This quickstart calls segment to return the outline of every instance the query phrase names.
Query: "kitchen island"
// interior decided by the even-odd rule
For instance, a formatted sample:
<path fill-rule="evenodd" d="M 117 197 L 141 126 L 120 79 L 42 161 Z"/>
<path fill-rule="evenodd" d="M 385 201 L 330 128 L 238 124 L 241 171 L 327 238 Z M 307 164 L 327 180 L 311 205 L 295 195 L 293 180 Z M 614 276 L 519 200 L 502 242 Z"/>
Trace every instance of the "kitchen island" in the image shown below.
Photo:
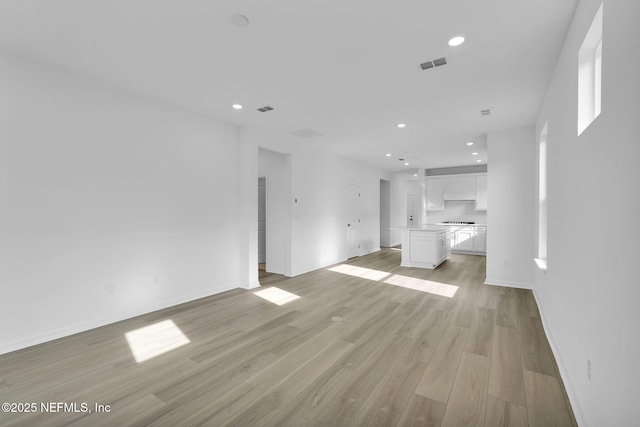
<path fill-rule="evenodd" d="M 486 238 L 487 228 L 486 224 L 464 223 L 441 223 L 440 225 L 448 226 L 450 230 L 451 252 L 454 253 L 486 256 Z"/>
<path fill-rule="evenodd" d="M 401 266 L 434 269 L 440 265 L 450 254 L 450 243 L 449 228 L 445 226 L 435 225 L 427 225 L 420 227 L 394 227 L 394 229 L 400 230 L 402 235 L 402 249 Z"/>

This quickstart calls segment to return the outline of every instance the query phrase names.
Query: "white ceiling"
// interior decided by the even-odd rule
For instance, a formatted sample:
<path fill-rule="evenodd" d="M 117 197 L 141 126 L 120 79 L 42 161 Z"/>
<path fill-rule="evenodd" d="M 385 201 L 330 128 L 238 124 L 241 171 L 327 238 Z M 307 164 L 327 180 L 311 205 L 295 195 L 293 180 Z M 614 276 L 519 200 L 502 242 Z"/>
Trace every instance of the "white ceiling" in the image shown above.
<path fill-rule="evenodd" d="M 0 0 L 0 49 L 63 67 L 72 71 L 200 114 L 235 123 L 263 126 L 285 134 L 308 127 L 324 136 L 299 140 L 301 144 L 315 144 L 388 170 L 470 165 L 479 157 L 486 162 L 486 132 L 534 123 L 578 0 L 166 0 Z M 417 64 L 440 56 L 446 56 L 450 64 L 422 72 Z M 230 14 L 245 14 L 251 22 L 246 28 L 231 25 Z M 461 47 L 448 47 L 448 38 L 461 33 L 468 39 Z M 276 110 L 262 114 L 255 109 L 269 104 Z M 476 141 L 477 157 L 472 156 L 468 141 Z M 493 108 L 492 116 L 480 117 L 479 110 Z M 230 108 L 235 102 L 245 106 L 240 112 Z M 407 158 L 411 166 L 401 166 L 398 157 Z M 405 129 L 397 129 L 396 123 L 407 123 Z"/>

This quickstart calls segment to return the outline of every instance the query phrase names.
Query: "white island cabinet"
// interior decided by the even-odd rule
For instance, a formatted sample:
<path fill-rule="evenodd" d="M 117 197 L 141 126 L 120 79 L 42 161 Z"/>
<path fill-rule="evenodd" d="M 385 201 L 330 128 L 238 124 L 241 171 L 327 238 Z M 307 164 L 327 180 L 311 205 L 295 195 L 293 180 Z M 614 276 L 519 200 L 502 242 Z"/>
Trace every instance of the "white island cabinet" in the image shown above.
<path fill-rule="evenodd" d="M 486 237 L 487 227 L 483 224 L 468 224 L 464 225 L 456 225 L 450 226 L 450 230 L 452 237 L 451 248 L 453 253 L 481 255 L 486 255 Z"/>
<path fill-rule="evenodd" d="M 402 249 L 401 266 L 434 269 L 444 261 L 450 253 L 450 246 L 447 227 L 437 226 L 425 226 L 423 227 L 398 227 L 402 232 Z"/>

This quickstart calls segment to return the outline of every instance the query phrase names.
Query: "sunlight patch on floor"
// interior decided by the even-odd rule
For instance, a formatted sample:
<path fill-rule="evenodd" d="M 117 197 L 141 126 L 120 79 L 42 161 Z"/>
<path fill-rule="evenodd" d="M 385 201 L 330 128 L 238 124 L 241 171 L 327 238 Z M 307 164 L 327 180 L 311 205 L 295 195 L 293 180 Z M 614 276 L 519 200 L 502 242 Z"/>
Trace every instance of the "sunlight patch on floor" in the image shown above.
<path fill-rule="evenodd" d="M 451 298 L 455 295 L 459 287 L 457 286 L 415 278 L 399 275 L 393 275 L 383 282 L 385 283 L 406 288 L 443 296 Z"/>
<path fill-rule="evenodd" d="M 125 337 L 128 343 L 132 353 L 137 363 L 141 363 L 145 361 L 190 343 L 190 341 L 171 319 L 170 319 L 125 333 Z"/>
<path fill-rule="evenodd" d="M 255 295 L 277 305 L 283 305 L 300 298 L 300 296 L 294 294 L 281 289 L 276 287 L 268 287 L 270 288 L 263 289 L 259 291 L 254 292 L 254 296 Z"/>
<path fill-rule="evenodd" d="M 370 280 L 378 281 L 392 274 L 387 272 L 366 268 L 345 264 L 341 264 L 327 269 L 331 271 L 349 275 L 358 277 Z"/>

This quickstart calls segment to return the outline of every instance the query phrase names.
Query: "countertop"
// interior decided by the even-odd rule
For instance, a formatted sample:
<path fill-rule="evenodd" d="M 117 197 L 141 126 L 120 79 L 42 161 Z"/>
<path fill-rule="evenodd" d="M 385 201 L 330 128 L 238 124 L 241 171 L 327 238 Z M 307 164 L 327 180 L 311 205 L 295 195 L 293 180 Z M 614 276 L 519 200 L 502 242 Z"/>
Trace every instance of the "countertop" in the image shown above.
<path fill-rule="evenodd" d="M 433 231 L 437 231 L 448 228 L 453 227 L 461 228 L 468 227 L 486 227 L 486 224 L 428 224 L 421 226 L 404 226 L 390 227 L 390 229 L 401 230 L 412 230 Z"/>
<path fill-rule="evenodd" d="M 433 231 L 438 231 L 444 229 L 445 229 L 449 226 L 444 225 L 430 224 L 426 224 L 428 225 L 420 226 L 406 226 L 390 227 L 391 229 L 404 230 L 412 230 Z"/>
<path fill-rule="evenodd" d="M 477 224 L 437 224 L 438 226 L 449 227 L 485 227 L 488 225 L 484 224 L 480 224 L 476 223 Z"/>

